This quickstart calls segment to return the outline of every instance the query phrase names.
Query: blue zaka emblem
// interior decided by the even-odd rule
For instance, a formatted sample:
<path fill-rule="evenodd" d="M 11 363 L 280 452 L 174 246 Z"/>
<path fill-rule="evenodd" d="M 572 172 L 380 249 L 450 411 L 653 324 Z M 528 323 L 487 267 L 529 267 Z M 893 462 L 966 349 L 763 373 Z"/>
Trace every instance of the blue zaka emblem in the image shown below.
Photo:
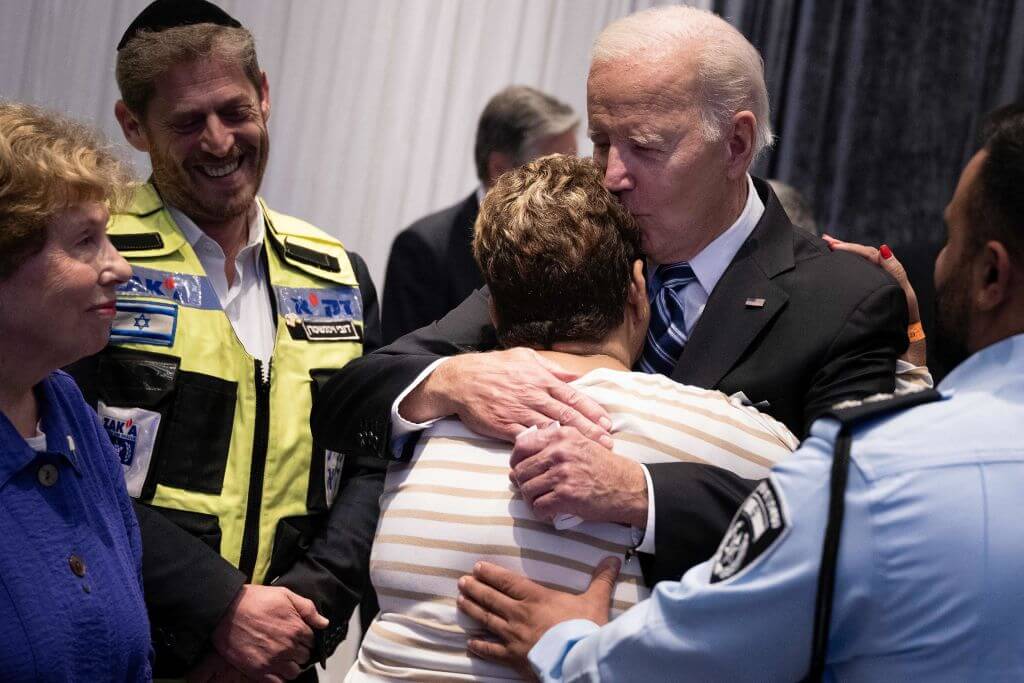
<path fill-rule="evenodd" d="M 113 417 L 103 416 L 103 425 L 108 433 L 120 461 L 125 467 L 130 467 L 134 461 L 136 445 L 138 438 L 138 428 L 131 418 L 124 420 L 117 419 Z"/>
<path fill-rule="evenodd" d="M 291 316 L 304 321 L 333 322 L 348 320 L 362 321 L 361 302 L 358 289 L 354 287 L 339 286 L 331 288 L 297 288 L 280 286 L 274 288 L 277 295 L 279 312 L 285 318 Z"/>
<path fill-rule="evenodd" d="M 133 273 L 129 280 L 118 286 L 117 290 L 119 295 L 162 299 L 193 308 L 208 310 L 219 310 L 220 304 L 212 284 L 206 276 L 200 275 L 179 273 L 148 268 L 133 264 Z"/>

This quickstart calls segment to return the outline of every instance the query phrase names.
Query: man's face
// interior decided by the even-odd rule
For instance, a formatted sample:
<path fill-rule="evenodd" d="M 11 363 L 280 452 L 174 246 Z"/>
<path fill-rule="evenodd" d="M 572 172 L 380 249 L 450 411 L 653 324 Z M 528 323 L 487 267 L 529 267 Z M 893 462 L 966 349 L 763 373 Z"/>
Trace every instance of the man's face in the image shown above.
<path fill-rule="evenodd" d="M 947 241 L 937 258 L 934 273 L 934 281 L 936 292 L 936 330 L 934 342 L 929 345 L 929 356 L 936 367 L 946 372 L 950 371 L 970 355 L 971 297 L 971 261 L 974 251 L 971 241 L 968 208 L 971 194 L 987 152 L 981 151 L 972 158 L 963 171 L 953 197 L 945 211 L 945 220 L 947 228 Z"/>
<path fill-rule="evenodd" d="M 245 214 L 250 210 L 262 179 L 269 152 L 269 142 L 266 122 L 269 114 L 269 96 L 265 78 L 259 92 L 246 77 L 241 67 L 214 58 L 175 65 L 157 80 L 155 94 L 148 105 L 142 128 L 151 159 L 155 183 L 166 200 L 181 209 L 200 225 L 205 222 L 220 223 Z"/>
<path fill-rule="evenodd" d="M 691 259 L 709 242 L 708 236 L 721 229 L 733 207 L 726 206 L 728 148 L 725 142 L 707 143 L 700 129 L 700 103 L 698 95 L 697 71 L 693 58 L 684 52 L 675 52 L 661 57 L 593 64 L 588 80 L 588 119 L 595 160 L 605 173 L 605 184 L 637 219 L 642 232 L 642 249 L 657 264 Z"/>

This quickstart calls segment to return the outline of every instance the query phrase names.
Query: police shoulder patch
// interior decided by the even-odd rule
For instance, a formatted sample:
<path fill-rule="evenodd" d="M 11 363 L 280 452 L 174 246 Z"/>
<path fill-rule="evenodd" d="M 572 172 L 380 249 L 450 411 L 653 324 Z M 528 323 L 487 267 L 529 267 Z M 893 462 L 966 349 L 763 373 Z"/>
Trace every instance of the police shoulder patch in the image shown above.
<path fill-rule="evenodd" d="M 767 479 L 760 483 L 740 507 L 733 519 L 712 560 L 710 583 L 716 583 L 732 578 L 749 566 L 779 539 L 787 525 L 782 502 L 771 480 Z"/>

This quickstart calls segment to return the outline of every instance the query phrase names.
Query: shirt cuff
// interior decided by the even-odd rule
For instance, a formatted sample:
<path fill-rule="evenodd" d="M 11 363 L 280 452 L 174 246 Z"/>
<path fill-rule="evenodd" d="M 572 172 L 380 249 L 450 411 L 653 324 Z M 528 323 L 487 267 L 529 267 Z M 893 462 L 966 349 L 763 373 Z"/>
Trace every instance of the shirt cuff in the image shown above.
<path fill-rule="evenodd" d="M 895 393 L 900 394 L 934 387 L 934 382 L 927 366 L 915 366 L 908 362 L 901 359 L 897 359 L 896 370 L 896 386 Z"/>
<path fill-rule="evenodd" d="M 646 481 L 648 502 L 647 520 L 645 529 L 639 529 L 635 527 L 631 527 L 633 545 L 636 552 L 640 552 L 651 554 L 655 554 L 655 499 L 653 487 L 653 482 L 649 470 L 646 466 L 642 465 Z"/>
<path fill-rule="evenodd" d="M 423 382 L 437 367 L 449 358 L 443 357 L 432 363 L 424 369 L 408 387 L 401 392 L 394 402 L 391 409 L 391 424 L 392 448 L 398 450 L 396 446 L 400 447 L 408 435 L 426 429 L 442 418 L 438 418 L 422 423 L 409 422 L 399 414 L 399 406 L 406 396 Z"/>
<path fill-rule="evenodd" d="M 569 652 L 576 643 L 599 629 L 598 625 L 590 620 L 582 619 L 572 619 L 558 624 L 546 631 L 541 638 L 527 654 L 531 665 L 542 681 L 561 681 L 563 676 L 562 669 L 563 664 Z"/>

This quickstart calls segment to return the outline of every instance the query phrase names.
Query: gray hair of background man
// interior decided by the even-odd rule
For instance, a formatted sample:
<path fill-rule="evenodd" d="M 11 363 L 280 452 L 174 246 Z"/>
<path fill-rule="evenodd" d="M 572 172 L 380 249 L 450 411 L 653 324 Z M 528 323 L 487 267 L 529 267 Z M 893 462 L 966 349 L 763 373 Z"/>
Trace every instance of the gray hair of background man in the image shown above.
<path fill-rule="evenodd" d="M 801 192 L 791 185 L 776 179 L 767 179 L 783 208 L 793 224 L 813 234 L 817 235 L 819 231 L 813 212 L 808 201 Z"/>
<path fill-rule="evenodd" d="M 757 49 L 736 29 L 721 18 L 709 11 L 685 6 L 656 7 L 613 21 L 596 39 L 592 51 L 592 64 L 603 63 L 639 57 L 650 58 L 666 57 L 683 49 L 696 49 L 697 64 L 702 102 L 701 129 L 706 141 L 715 142 L 721 140 L 735 113 L 746 110 L 752 112 L 757 120 L 754 144 L 754 158 L 772 143 L 774 135 L 771 128 L 769 99 L 765 82 L 763 61 Z"/>
<path fill-rule="evenodd" d="M 259 93 L 261 89 L 261 71 L 257 58 L 253 36 L 248 30 L 209 23 L 201 23 L 169 28 L 159 31 L 141 31 L 127 42 L 118 53 L 115 74 L 122 98 L 130 111 L 142 120 L 145 116 L 145 110 L 154 92 L 156 80 L 174 65 L 212 56 L 239 66 Z"/>
<path fill-rule="evenodd" d="M 488 158 L 493 151 L 510 155 L 517 166 L 529 161 L 538 154 L 535 148 L 543 139 L 569 131 L 579 124 L 580 118 L 570 106 L 532 87 L 514 85 L 504 89 L 491 98 L 481 114 L 477 129 L 474 154 L 478 177 L 485 184 L 493 179 L 488 178 Z"/>

